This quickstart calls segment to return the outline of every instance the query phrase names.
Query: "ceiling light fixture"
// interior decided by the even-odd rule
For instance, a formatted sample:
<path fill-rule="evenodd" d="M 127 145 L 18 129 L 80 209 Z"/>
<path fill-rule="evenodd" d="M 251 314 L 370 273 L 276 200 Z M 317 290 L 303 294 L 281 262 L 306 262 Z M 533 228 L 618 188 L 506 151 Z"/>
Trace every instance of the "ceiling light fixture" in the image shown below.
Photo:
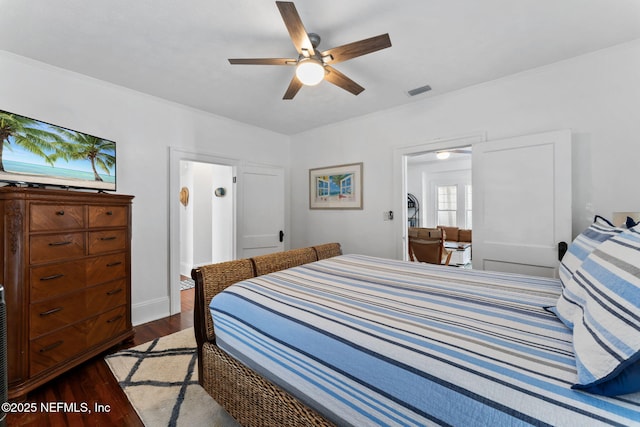
<path fill-rule="evenodd" d="M 322 62 L 314 58 L 303 58 L 298 63 L 296 70 L 296 77 L 305 85 L 311 86 L 316 85 L 324 79 L 325 74 L 325 70 Z"/>
<path fill-rule="evenodd" d="M 440 151 L 442 152 L 437 152 L 436 155 L 437 159 L 442 160 L 448 159 L 450 156 L 450 152 L 446 151 Z"/>

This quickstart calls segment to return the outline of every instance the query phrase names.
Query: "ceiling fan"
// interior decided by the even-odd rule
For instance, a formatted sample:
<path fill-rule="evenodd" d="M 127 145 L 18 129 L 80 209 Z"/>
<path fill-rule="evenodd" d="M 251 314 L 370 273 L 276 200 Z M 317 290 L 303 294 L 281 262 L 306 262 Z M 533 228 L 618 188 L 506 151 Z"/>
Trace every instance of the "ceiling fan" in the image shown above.
<path fill-rule="evenodd" d="M 296 66 L 296 71 L 283 97 L 286 100 L 293 99 L 303 85 L 312 85 L 320 83 L 323 79 L 355 95 L 361 93 L 364 88 L 336 69 L 332 65 L 360 56 L 390 47 L 391 43 L 388 33 L 344 45 L 323 51 L 316 50 L 320 42 L 320 36 L 314 33 L 307 33 L 293 2 L 275 1 L 283 19 L 293 43 L 298 53 L 298 58 L 263 58 L 229 59 L 230 64 L 273 65 L 283 65 Z"/>

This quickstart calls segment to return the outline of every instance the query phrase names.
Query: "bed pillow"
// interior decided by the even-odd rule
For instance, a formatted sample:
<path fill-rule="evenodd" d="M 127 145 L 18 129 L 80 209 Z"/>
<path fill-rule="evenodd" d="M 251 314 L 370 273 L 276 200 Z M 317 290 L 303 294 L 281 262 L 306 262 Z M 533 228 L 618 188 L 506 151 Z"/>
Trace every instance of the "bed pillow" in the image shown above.
<path fill-rule="evenodd" d="M 617 375 L 607 381 L 600 382 L 589 386 L 575 385 L 571 388 L 577 389 L 581 389 L 589 393 L 607 396 L 617 396 L 636 392 L 640 390 L 640 361 L 636 361 L 625 368 Z"/>
<path fill-rule="evenodd" d="M 574 273 L 579 267 L 583 261 L 593 250 L 596 247 L 613 236 L 618 234 L 625 229 L 613 225 L 610 221 L 596 214 L 593 223 L 579 235 L 574 240 L 563 257 L 559 269 L 559 275 L 564 288 Z"/>
<path fill-rule="evenodd" d="M 576 309 L 569 320 L 573 323 L 573 341 L 578 380 L 573 388 L 600 394 L 610 395 L 625 394 L 640 390 L 640 226 L 636 226 L 609 239 L 594 249 L 576 271 L 571 280 L 570 286 L 578 290 L 579 297 L 573 302 Z"/>
<path fill-rule="evenodd" d="M 581 307 L 584 303 L 585 299 L 584 290 L 575 283 L 572 279 L 574 274 L 579 268 L 583 262 L 593 251 L 597 247 L 606 241 L 626 230 L 619 227 L 615 227 L 611 222 L 600 216 L 595 216 L 593 224 L 576 237 L 569 247 L 560 264 L 559 269 L 559 274 L 562 285 L 562 292 L 557 302 L 555 307 L 545 307 L 545 309 L 555 314 L 569 329 L 573 329 L 573 318 L 582 314 Z"/>

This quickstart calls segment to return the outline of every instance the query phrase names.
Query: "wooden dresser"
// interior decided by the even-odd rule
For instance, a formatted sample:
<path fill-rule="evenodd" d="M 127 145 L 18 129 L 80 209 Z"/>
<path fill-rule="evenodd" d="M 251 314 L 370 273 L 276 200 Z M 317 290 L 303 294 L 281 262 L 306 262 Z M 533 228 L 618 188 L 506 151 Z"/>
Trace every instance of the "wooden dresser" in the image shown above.
<path fill-rule="evenodd" d="M 130 278 L 131 206 L 132 196 L 74 191 L 10 187 L 1 187 L 0 192 L 0 210 L 3 220 L 0 230 L 2 241 L 0 259 L 7 310 L 7 344 L 9 399 L 17 398 L 60 374 L 132 336 Z"/>

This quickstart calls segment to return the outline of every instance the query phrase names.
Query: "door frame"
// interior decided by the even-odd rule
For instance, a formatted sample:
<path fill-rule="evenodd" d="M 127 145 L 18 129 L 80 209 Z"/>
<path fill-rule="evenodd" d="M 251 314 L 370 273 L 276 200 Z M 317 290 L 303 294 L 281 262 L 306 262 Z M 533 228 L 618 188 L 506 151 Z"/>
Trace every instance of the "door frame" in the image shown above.
<path fill-rule="evenodd" d="M 180 161 L 189 161 L 227 166 L 231 166 L 235 177 L 240 163 L 239 160 L 222 157 L 214 154 L 198 151 L 192 151 L 175 147 L 169 147 L 169 186 L 168 190 L 169 210 L 169 269 L 168 273 L 170 316 L 181 312 L 180 289 L 180 204 L 179 200 L 180 186 Z M 233 215 L 236 219 L 237 192 L 233 191 Z M 236 221 L 234 221 L 233 240 L 233 253 L 236 254 Z"/>
<path fill-rule="evenodd" d="M 395 227 L 396 259 L 408 260 L 406 248 L 408 243 L 407 230 L 408 216 L 406 207 L 407 191 L 407 159 L 412 156 L 440 150 L 451 149 L 469 146 L 486 141 L 486 131 L 472 133 L 456 136 L 435 139 L 415 145 L 401 147 L 394 149 L 394 174 L 393 172 L 394 181 L 393 185 L 394 191 L 394 205 L 396 212 L 400 213 L 398 217 L 400 220 Z"/>

